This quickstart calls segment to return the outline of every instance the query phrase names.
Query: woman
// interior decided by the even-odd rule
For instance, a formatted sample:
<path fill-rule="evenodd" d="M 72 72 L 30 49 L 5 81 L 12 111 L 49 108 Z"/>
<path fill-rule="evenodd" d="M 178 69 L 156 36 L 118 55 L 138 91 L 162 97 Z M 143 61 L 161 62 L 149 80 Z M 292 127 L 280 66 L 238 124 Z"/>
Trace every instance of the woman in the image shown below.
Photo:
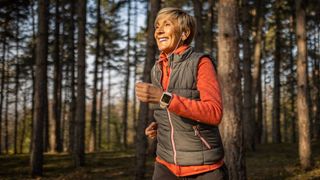
<path fill-rule="evenodd" d="M 163 180 L 176 179 L 180 177 L 187 179 L 227 179 L 227 172 L 223 160 L 224 152 L 218 127 L 222 117 L 222 109 L 220 89 L 213 63 L 209 56 L 201 53 L 196 53 L 190 45 L 193 39 L 196 28 L 196 24 L 194 18 L 185 12 L 177 8 L 165 8 L 159 11 L 155 21 L 155 32 L 154 36 L 156 40 L 158 48 L 161 52 L 159 58 L 156 62 L 151 72 L 152 84 L 140 82 L 136 84 L 136 96 L 140 101 L 149 103 L 153 106 L 156 123 L 150 124 L 146 131 L 146 135 L 151 138 L 157 137 L 157 154 L 153 178 L 155 180 Z"/>

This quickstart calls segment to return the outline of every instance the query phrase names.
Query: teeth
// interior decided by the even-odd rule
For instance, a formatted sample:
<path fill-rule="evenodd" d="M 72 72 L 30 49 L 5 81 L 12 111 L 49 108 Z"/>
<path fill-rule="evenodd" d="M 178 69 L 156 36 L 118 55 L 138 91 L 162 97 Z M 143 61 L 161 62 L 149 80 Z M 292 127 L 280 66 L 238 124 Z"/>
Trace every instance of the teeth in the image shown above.
<path fill-rule="evenodd" d="M 167 38 L 160 38 L 159 41 L 162 42 L 167 40 Z"/>

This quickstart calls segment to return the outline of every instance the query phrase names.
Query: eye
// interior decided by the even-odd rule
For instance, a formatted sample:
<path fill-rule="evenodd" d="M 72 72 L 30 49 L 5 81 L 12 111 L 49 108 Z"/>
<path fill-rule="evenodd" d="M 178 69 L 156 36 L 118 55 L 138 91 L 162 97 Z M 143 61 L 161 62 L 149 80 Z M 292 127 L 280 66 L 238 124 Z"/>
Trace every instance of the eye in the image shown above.
<path fill-rule="evenodd" d="M 166 23 L 165 26 L 167 26 L 167 27 L 171 25 L 170 23 Z"/>

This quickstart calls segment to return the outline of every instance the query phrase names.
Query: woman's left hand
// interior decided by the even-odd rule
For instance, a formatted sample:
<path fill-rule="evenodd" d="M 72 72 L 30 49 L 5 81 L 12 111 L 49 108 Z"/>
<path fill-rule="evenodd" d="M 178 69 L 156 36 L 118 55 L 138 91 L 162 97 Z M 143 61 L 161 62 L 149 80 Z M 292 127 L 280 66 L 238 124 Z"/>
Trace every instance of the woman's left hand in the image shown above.
<path fill-rule="evenodd" d="M 135 89 L 136 91 L 136 95 L 139 100 L 143 102 L 150 103 L 159 103 L 161 97 L 163 92 L 162 89 L 155 86 L 153 84 L 141 82 L 137 82 L 136 85 Z"/>

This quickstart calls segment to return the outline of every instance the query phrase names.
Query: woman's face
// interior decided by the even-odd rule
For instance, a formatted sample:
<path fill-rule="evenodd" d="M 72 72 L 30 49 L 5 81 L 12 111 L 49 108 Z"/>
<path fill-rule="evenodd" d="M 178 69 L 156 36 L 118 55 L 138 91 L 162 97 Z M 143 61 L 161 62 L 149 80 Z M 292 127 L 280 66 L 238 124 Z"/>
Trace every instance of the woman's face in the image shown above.
<path fill-rule="evenodd" d="M 181 33 L 179 33 L 180 31 L 177 25 L 177 21 L 172 19 L 167 16 L 162 16 L 164 17 L 159 17 L 158 21 L 156 24 L 154 36 L 156 40 L 157 44 L 159 50 L 167 54 L 172 53 L 170 52 L 174 51 L 178 44 L 181 37 Z"/>

